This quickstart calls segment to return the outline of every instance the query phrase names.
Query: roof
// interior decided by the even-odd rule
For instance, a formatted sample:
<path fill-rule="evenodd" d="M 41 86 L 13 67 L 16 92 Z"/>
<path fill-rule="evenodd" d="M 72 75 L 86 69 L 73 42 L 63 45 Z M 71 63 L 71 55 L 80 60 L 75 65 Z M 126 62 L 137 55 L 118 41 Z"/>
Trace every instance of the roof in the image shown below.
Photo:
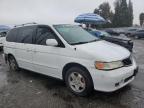
<path fill-rule="evenodd" d="M 54 25 L 79 25 L 75 23 L 70 24 L 60 23 L 53 23 L 41 24 L 36 23 L 32 22 L 34 23 L 28 23 L 17 25 L 14 26 L 15 28 L 28 26 L 32 26 L 36 25 L 34 26 L 43 25 L 47 26 L 47 25 L 51 27 Z"/>

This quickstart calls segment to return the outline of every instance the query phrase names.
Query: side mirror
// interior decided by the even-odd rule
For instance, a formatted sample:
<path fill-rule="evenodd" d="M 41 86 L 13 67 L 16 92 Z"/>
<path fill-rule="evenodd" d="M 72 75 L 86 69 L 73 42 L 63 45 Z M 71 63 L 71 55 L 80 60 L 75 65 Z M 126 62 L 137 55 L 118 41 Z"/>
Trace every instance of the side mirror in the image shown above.
<path fill-rule="evenodd" d="M 58 44 L 58 42 L 54 39 L 47 39 L 46 41 L 46 45 L 51 46 L 57 46 Z"/>

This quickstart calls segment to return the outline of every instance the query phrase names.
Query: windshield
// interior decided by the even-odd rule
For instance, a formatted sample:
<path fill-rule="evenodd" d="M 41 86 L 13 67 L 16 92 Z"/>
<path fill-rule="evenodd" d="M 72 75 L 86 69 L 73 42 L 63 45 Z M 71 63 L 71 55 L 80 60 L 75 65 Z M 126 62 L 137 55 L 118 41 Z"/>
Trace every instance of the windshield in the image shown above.
<path fill-rule="evenodd" d="M 54 27 L 61 35 L 68 43 L 72 45 L 81 44 L 87 43 L 91 42 L 96 41 L 99 39 L 95 37 L 89 33 L 85 30 L 78 26 L 74 25 L 54 25 Z"/>
<path fill-rule="evenodd" d="M 129 29 L 129 31 L 136 31 L 138 29 Z"/>
<path fill-rule="evenodd" d="M 103 36 L 107 37 L 111 37 L 111 35 L 106 32 L 102 31 L 100 31 L 100 35 Z"/>
<path fill-rule="evenodd" d="M 103 31 L 98 31 L 92 30 L 94 31 L 90 31 L 90 33 L 98 37 L 110 37 L 112 36 L 108 33 Z"/>

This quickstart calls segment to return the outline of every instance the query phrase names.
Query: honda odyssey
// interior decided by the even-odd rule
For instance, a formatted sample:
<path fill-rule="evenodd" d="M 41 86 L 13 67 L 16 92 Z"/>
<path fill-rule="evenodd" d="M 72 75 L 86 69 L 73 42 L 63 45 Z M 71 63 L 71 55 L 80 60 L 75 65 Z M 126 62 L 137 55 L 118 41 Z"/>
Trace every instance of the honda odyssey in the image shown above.
<path fill-rule="evenodd" d="M 16 71 L 21 68 L 33 71 L 42 74 L 64 80 L 66 84 L 70 91 L 77 95 L 81 96 L 85 96 L 91 93 L 94 89 L 99 91 L 110 92 L 115 91 L 125 86 L 135 79 L 135 77 L 138 70 L 136 63 L 131 53 L 126 49 L 118 45 L 108 42 L 99 39 L 89 33 L 80 27 L 76 25 L 67 25 L 63 24 L 53 25 L 46 25 L 33 24 L 27 25 L 18 26 L 14 28 L 10 31 L 6 37 L 6 41 L 4 45 L 4 53 L 6 62 L 8 63 L 11 70 Z"/>

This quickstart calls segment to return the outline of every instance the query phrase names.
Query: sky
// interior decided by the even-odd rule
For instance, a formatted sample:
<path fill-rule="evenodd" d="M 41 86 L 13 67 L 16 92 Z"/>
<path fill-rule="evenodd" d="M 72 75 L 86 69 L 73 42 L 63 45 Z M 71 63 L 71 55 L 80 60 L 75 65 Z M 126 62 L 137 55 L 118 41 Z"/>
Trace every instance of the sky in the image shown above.
<path fill-rule="evenodd" d="M 16 24 L 20 24 L 30 22 L 34 22 L 46 24 L 51 23 L 60 23 L 58 22 L 65 23 L 73 23 L 75 17 L 82 13 L 90 13 L 94 11 L 94 9 L 98 7 L 101 3 L 105 2 L 109 2 L 112 8 L 113 9 L 114 9 L 113 5 L 115 0 L 0 0 L 0 25 L 2 24 L 9 25 Z M 134 24 L 139 24 L 139 14 L 142 12 L 144 12 L 144 8 L 143 3 L 144 5 L 144 0 L 132 0 L 134 7 Z"/>

